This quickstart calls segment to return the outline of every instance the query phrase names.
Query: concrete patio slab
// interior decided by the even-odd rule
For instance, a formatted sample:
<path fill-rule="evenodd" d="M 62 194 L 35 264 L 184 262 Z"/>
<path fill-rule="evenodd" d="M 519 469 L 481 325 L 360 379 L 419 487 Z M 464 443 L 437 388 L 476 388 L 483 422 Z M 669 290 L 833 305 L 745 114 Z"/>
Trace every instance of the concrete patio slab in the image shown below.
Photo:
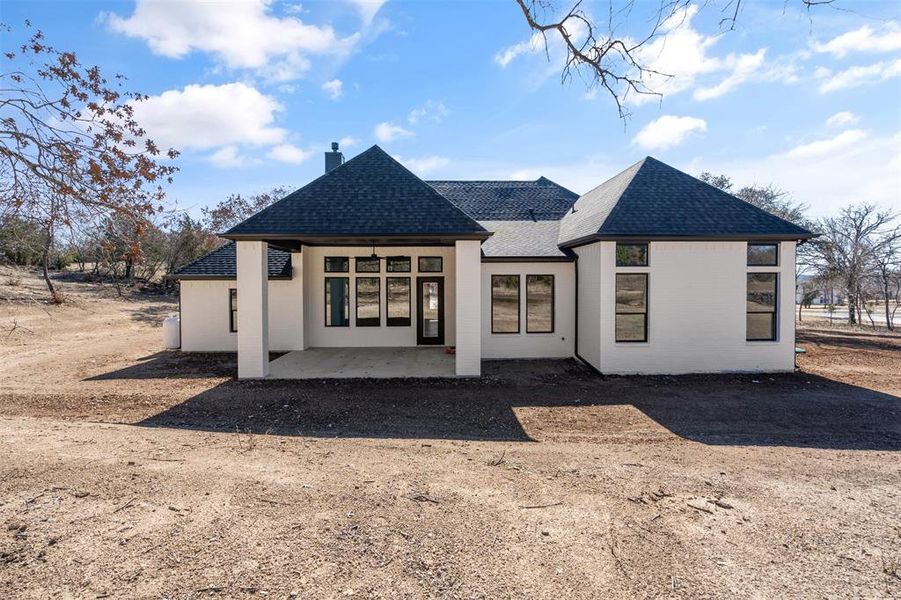
<path fill-rule="evenodd" d="M 370 378 L 405 378 L 455 377 L 455 356 L 446 353 L 443 347 L 428 348 L 418 347 L 390 347 L 370 348 L 311 348 L 304 351 L 292 351 L 270 363 L 268 379 Z"/>

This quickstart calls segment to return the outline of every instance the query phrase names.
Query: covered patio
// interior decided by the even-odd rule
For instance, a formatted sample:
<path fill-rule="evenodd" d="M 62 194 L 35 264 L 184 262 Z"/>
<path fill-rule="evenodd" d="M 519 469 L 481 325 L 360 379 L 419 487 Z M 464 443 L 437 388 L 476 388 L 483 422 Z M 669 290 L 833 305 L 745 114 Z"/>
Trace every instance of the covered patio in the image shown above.
<path fill-rule="evenodd" d="M 446 353 L 444 347 L 356 347 L 352 348 L 310 348 L 306 350 L 290 352 L 270 362 L 268 379 L 373 378 L 427 378 L 456 376 L 455 355 Z"/>

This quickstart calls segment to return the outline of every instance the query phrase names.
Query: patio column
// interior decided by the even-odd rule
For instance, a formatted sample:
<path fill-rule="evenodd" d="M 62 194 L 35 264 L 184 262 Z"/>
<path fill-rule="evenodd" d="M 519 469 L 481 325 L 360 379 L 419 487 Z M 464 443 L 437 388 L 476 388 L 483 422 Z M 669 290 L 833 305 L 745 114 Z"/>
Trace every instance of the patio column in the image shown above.
<path fill-rule="evenodd" d="M 480 240 L 457 240 L 455 244 L 455 283 L 456 293 L 455 297 L 456 317 L 456 376 L 481 376 L 481 265 Z"/>
<path fill-rule="evenodd" d="M 237 270 L 238 332 L 238 378 L 264 378 L 269 374 L 268 303 L 268 270 L 267 266 L 268 244 L 263 241 L 237 241 Z"/>

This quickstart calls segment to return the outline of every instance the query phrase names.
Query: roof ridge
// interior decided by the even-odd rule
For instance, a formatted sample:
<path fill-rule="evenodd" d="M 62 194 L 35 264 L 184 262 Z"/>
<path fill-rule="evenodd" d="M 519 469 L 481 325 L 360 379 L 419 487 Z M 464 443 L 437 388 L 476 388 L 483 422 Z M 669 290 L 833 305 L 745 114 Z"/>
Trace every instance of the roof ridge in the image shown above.
<path fill-rule="evenodd" d="M 638 175 L 641 170 L 645 167 L 649 160 L 656 160 L 649 155 L 618 173 L 603 183 L 603 185 L 611 181 L 617 177 L 624 174 L 634 167 L 637 167 L 634 172 L 624 186 L 622 191 L 617 198 L 613 206 L 606 216 L 604 220 L 598 228 L 597 233 L 601 232 L 608 221 L 610 221 L 612 216 L 620 210 L 621 206 L 621 201 L 627 192 L 632 183 Z"/>

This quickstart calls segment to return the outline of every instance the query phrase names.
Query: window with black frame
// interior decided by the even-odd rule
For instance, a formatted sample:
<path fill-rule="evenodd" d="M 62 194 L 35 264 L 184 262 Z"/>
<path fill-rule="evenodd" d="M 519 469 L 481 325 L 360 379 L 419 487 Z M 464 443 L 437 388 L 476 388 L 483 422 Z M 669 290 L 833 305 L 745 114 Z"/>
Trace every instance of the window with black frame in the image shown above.
<path fill-rule="evenodd" d="M 778 266 L 778 244 L 772 243 L 749 243 L 747 247 L 747 266 Z"/>
<path fill-rule="evenodd" d="M 380 278 L 376 277 L 357 277 L 355 282 L 356 288 L 356 326 L 361 327 L 376 327 L 380 326 Z"/>
<path fill-rule="evenodd" d="M 648 266 L 648 243 L 618 243 L 616 245 L 616 266 L 620 267 L 643 266 Z"/>
<path fill-rule="evenodd" d="M 237 332 L 237 290 L 232 287 L 229 291 L 229 305 L 230 309 L 229 316 L 229 332 Z"/>
<path fill-rule="evenodd" d="M 648 273 L 617 273 L 615 283 L 615 342 L 647 342 L 648 338 Z"/>
<path fill-rule="evenodd" d="M 346 257 L 324 257 L 324 268 L 325 272 L 349 272 L 349 258 L 345 256 Z"/>
<path fill-rule="evenodd" d="M 520 275 L 491 275 L 491 333 L 520 333 Z"/>
<path fill-rule="evenodd" d="M 377 257 L 355 257 L 355 271 L 358 273 L 380 273 L 380 259 Z"/>
<path fill-rule="evenodd" d="M 411 277 L 386 277 L 387 326 L 391 327 L 400 326 L 411 326 Z"/>
<path fill-rule="evenodd" d="M 746 340 L 751 341 L 775 341 L 777 336 L 777 300 L 778 278 L 777 273 L 747 273 Z"/>
<path fill-rule="evenodd" d="M 345 327 L 349 326 L 349 278 L 345 277 L 325 277 L 325 327 Z"/>
<path fill-rule="evenodd" d="M 439 257 L 422 256 L 418 258 L 418 271 L 424 273 L 438 273 L 443 271 L 443 257 Z"/>
<path fill-rule="evenodd" d="M 388 272 L 402 272 L 407 273 L 411 271 L 411 257 L 407 256 L 394 256 L 386 258 L 386 268 Z"/>
<path fill-rule="evenodd" d="M 552 333 L 554 329 L 554 275 L 526 275 L 526 333 Z"/>

